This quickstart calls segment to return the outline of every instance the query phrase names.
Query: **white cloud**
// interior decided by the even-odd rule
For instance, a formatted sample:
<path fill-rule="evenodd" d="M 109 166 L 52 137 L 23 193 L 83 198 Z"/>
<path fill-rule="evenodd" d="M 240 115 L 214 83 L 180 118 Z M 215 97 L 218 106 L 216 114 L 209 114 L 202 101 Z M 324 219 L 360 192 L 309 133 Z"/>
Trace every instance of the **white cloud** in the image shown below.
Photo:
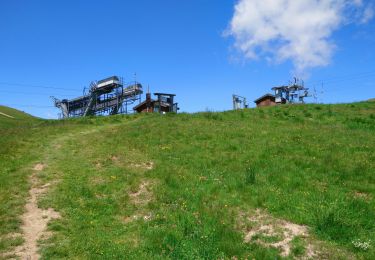
<path fill-rule="evenodd" d="M 328 65 L 336 47 L 331 38 L 333 32 L 342 26 L 353 21 L 360 23 L 368 22 L 374 15 L 374 9 L 372 5 L 364 3 L 362 0 L 239 0 L 235 7 L 235 11 L 228 30 L 226 34 L 234 36 L 235 42 L 235 47 L 249 59 L 256 59 L 261 58 L 270 59 L 275 62 L 282 62 L 288 60 L 293 62 L 297 74 L 304 73 L 307 69 L 315 67 Z"/>
<path fill-rule="evenodd" d="M 365 9 L 363 13 L 362 20 L 361 18 L 361 23 L 366 23 L 370 21 L 374 16 L 375 14 L 374 9 L 374 5 L 368 5 Z"/>

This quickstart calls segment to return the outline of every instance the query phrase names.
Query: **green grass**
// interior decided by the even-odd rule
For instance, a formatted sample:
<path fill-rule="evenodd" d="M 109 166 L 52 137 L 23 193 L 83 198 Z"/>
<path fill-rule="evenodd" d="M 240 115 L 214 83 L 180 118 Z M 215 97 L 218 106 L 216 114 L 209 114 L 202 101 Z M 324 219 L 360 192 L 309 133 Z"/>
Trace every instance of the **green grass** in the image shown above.
<path fill-rule="evenodd" d="M 40 203 L 40 207 L 52 207 L 62 214 L 62 219 L 54 221 L 48 226 L 54 233 L 53 237 L 42 244 L 42 256 L 47 259 L 63 258 L 90 259 L 128 258 L 185 259 L 253 258 L 260 259 L 275 259 L 279 251 L 252 243 L 243 243 L 243 234 L 238 227 L 238 214 L 260 208 L 266 210 L 275 217 L 308 226 L 312 237 L 325 245 L 329 258 L 337 258 L 336 251 L 347 252 L 359 258 L 371 259 L 375 257 L 374 245 L 365 251 L 354 247 L 352 240 L 375 241 L 375 103 L 364 102 L 352 104 L 332 105 L 299 105 L 214 113 L 122 116 L 55 121 L 46 121 L 28 117 L 16 123 L 0 117 L 0 186 L 0 236 L 19 231 L 19 216 L 22 212 L 29 187 L 27 177 L 33 164 L 40 161 L 48 165 L 40 176 L 44 183 L 58 180 Z M 132 196 L 144 182 L 148 183 L 149 202 L 135 202 Z M 299 256 L 305 252 L 304 242 L 296 238 L 293 243 L 292 255 Z M 1 239 L 0 252 L 9 250 L 12 245 Z M 153 161 L 153 169 L 142 166 Z M 128 222 L 134 216 L 139 216 Z"/>
<path fill-rule="evenodd" d="M 25 198 L 27 195 L 28 186 L 26 181 L 28 173 L 24 168 L 31 161 L 35 159 L 34 155 L 30 153 L 32 140 L 33 131 L 32 127 L 38 120 L 28 115 L 16 110 L 6 107 L 0 106 L 0 112 L 4 113 L 15 118 L 11 118 L 0 115 L 0 203 L 0 252 L 4 251 L 15 243 L 19 244 L 23 242 L 16 238 L 8 238 L 1 236 L 2 235 L 16 232 L 19 228 L 19 216 L 23 209 Z"/>
<path fill-rule="evenodd" d="M 303 256 L 304 255 L 306 250 L 306 246 L 303 240 L 298 237 L 292 240 L 292 242 L 293 247 L 292 248 L 292 254 L 297 257 Z"/>

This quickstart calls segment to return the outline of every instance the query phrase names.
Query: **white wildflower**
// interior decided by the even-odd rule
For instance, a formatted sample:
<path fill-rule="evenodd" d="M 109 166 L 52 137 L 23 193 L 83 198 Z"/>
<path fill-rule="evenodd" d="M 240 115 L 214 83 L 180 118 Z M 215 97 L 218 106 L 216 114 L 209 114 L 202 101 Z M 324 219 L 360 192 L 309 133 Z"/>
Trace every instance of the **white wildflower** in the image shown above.
<path fill-rule="evenodd" d="M 355 239 L 357 240 L 352 241 L 352 245 L 353 244 L 355 248 L 363 250 L 363 251 L 367 251 L 371 246 L 371 240 L 366 241 L 362 241 L 359 239 Z"/>

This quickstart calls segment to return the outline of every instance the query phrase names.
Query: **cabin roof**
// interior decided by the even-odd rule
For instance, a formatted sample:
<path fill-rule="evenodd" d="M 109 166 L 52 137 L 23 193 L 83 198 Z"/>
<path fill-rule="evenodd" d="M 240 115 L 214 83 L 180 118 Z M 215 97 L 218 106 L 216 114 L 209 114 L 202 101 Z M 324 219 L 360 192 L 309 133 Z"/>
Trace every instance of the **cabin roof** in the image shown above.
<path fill-rule="evenodd" d="M 175 94 L 161 93 L 154 93 L 154 95 L 159 96 L 157 95 L 166 96 L 177 96 Z"/>
<path fill-rule="evenodd" d="M 275 96 L 269 93 L 266 94 L 260 97 L 253 102 L 258 103 L 268 98 L 275 99 Z"/>
<path fill-rule="evenodd" d="M 155 100 L 151 99 L 150 101 L 146 100 L 137 105 L 132 109 L 135 110 L 136 110 L 144 105 L 148 102 L 152 103 L 151 104 L 155 102 Z"/>

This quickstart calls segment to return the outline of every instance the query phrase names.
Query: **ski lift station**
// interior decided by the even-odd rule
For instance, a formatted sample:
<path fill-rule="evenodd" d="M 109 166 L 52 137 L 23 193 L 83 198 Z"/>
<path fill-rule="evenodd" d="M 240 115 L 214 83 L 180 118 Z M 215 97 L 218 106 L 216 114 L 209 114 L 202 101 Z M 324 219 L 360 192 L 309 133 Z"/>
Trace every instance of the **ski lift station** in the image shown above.
<path fill-rule="evenodd" d="M 127 84 L 123 83 L 123 79 L 117 76 L 113 76 L 99 81 L 92 81 L 88 90 L 84 89 L 84 93 L 82 96 L 68 100 L 69 99 L 62 99 L 62 100 L 52 97 L 55 106 L 61 110 L 60 118 L 80 117 L 102 115 L 129 114 L 135 111 L 140 112 L 146 112 L 142 110 L 140 111 L 134 109 L 142 103 L 143 86 L 136 81 Z M 156 93 L 158 102 L 153 102 L 152 105 L 159 109 L 152 109 L 152 112 L 178 112 L 178 107 L 177 103 L 174 103 L 174 94 L 166 94 Z M 134 108 L 133 110 L 133 105 L 138 105 Z"/>
<path fill-rule="evenodd" d="M 272 88 L 274 95 L 269 93 L 262 96 L 254 101 L 258 107 L 265 106 L 272 106 L 282 104 L 301 104 L 305 103 L 305 98 L 311 96 L 309 93 L 309 88 L 304 87 L 304 82 L 295 78 L 294 82 L 290 82 L 288 86 L 280 86 Z"/>

